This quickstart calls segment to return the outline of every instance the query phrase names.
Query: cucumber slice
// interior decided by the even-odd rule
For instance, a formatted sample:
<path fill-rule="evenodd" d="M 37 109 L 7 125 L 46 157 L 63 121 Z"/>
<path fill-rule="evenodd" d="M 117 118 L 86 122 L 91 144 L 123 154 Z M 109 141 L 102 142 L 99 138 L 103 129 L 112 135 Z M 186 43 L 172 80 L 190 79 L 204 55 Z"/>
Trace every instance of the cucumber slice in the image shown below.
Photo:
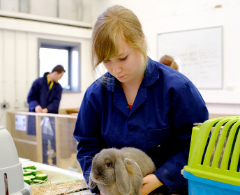
<path fill-rule="evenodd" d="M 25 176 L 25 178 L 28 178 L 32 180 L 36 178 L 35 177 L 34 175 L 27 175 L 29 176 Z"/>
<path fill-rule="evenodd" d="M 31 172 L 23 172 L 23 174 L 24 176 L 31 175 Z"/>
<path fill-rule="evenodd" d="M 38 174 L 34 177 L 36 177 L 36 179 L 43 180 L 47 179 L 48 175 L 46 174 Z"/>
<path fill-rule="evenodd" d="M 27 177 L 24 177 L 24 182 L 30 184 L 31 183 L 31 179 Z"/>
<path fill-rule="evenodd" d="M 36 167 L 34 166 L 26 166 L 28 167 L 23 167 L 23 169 L 32 169 L 36 170 Z"/>
<path fill-rule="evenodd" d="M 34 175 L 35 175 L 37 171 L 32 169 L 25 169 L 26 172 L 30 172 Z"/>
<path fill-rule="evenodd" d="M 36 183 L 44 183 L 44 181 L 36 179 L 34 179 L 33 182 Z"/>
<path fill-rule="evenodd" d="M 44 174 L 40 171 L 36 171 L 35 175 L 42 174 Z"/>

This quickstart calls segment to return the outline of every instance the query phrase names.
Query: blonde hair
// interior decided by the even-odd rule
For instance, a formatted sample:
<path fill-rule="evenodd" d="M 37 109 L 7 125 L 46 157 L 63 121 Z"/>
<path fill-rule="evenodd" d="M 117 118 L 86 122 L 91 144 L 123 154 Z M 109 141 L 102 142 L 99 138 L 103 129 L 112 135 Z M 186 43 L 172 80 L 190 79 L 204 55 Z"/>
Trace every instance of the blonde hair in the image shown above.
<path fill-rule="evenodd" d="M 177 64 L 171 56 L 165 55 L 160 59 L 160 61 L 159 62 L 172 68 L 178 71 L 179 71 L 179 68 Z"/>
<path fill-rule="evenodd" d="M 98 65 L 103 61 L 107 61 L 118 53 L 118 48 L 116 42 L 116 34 L 120 33 L 128 45 L 139 51 L 143 56 L 146 64 L 147 62 L 147 50 L 146 43 L 143 44 L 143 39 L 145 39 L 141 24 L 139 20 L 135 14 L 130 10 L 122 6 L 117 5 L 110 7 L 98 17 L 93 30 L 92 39 L 92 63 L 94 71 Z"/>

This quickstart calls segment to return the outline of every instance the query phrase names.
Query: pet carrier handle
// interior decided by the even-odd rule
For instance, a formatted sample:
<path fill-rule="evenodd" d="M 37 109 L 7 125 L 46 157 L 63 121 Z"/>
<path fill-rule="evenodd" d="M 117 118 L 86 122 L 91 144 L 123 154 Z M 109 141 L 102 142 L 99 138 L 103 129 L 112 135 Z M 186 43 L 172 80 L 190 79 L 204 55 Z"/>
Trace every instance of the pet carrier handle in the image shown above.
<path fill-rule="evenodd" d="M 220 159 L 223 148 L 224 143 L 227 135 L 228 131 L 233 124 L 239 120 L 237 119 L 233 119 L 229 120 L 222 130 L 218 143 L 215 153 L 212 164 L 213 169 L 214 168 L 218 168 L 218 164 Z M 214 132 L 216 137 L 216 134 L 219 132 Z M 214 130 L 215 131 L 215 127 Z"/>
<path fill-rule="evenodd" d="M 214 131 L 212 133 L 210 141 L 206 152 L 203 164 L 205 166 L 209 166 L 211 157 L 213 152 L 214 147 L 220 131 L 221 127 L 231 119 L 228 118 L 226 118 L 224 119 L 217 123 L 218 124 L 214 127 Z M 216 149 L 214 157 L 212 164 L 213 167 L 218 167 L 218 163 L 220 158 L 220 154 L 216 159 L 217 151 Z M 231 125 L 227 125 L 229 129 L 229 127 Z M 219 152 L 219 147 L 217 147 L 217 148 Z M 225 126 L 223 129 L 225 128 L 226 130 Z M 223 143 L 224 145 L 224 140 Z M 221 150 L 220 153 L 221 155 Z"/>
<path fill-rule="evenodd" d="M 238 142 L 233 143 L 235 142 L 234 141 L 235 136 L 238 128 L 239 128 L 240 124 L 240 120 L 236 122 L 231 129 L 228 139 L 225 149 L 222 162 L 221 165 L 221 169 L 227 169 L 229 164 L 230 154 L 231 156 L 232 149 L 234 147 L 235 151 L 238 146 L 237 145 L 235 143 L 240 143 Z M 234 159 L 232 159 L 230 169 L 230 171 L 234 171 L 235 172 L 237 171 L 238 159 L 234 161 Z M 232 156 L 234 157 L 233 154 Z M 234 144 L 233 146 L 234 143 L 235 145 Z"/>
<path fill-rule="evenodd" d="M 202 160 L 202 157 L 204 153 L 205 147 L 207 143 L 208 139 L 208 135 L 210 134 L 211 129 L 216 123 L 222 119 L 223 118 L 218 118 L 217 120 L 215 119 L 211 119 L 204 122 L 201 126 L 198 133 L 196 134 L 199 134 L 201 130 L 201 136 L 197 136 L 197 139 L 193 140 L 194 142 L 191 141 L 191 145 L 193 145 L 192 148 L 193 146 L 191 153 L 191 158 L 189 158 L 189 167 L 193 167 L 197 164 L 201 164 Z"/>
<path fill-rule="evenodd" d="M 230 168 L 230 171 L 232 171 L 236 172 L 237 170 L 238 165 L 239 161 L 240 151 L 240 143 L 239 145 L 240 141 L 240 133 L 238 133 L 233 152 L 232 157 Z"/>

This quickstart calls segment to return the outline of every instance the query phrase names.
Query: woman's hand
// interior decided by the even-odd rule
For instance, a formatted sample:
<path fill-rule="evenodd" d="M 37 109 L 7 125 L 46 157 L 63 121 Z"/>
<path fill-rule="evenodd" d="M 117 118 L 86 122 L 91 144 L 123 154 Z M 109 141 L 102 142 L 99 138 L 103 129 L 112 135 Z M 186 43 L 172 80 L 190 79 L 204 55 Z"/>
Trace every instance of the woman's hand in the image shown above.
<path fill-rule="evenodd" d="M 35 108 L 35 112 L 38 113 L 42 113 L 42 107 L 39 105 L 38 104 Z"/>
<path fill-rule="evenodd" d="M 150 174 L 143 178 L 143 185 L 140 190 L 142 195 L 147 195 L 154 190 L 162 185 L 163 185 L 154 174 Z M 101 192 L 100 193 L 101 195 L 105 195 Z"/>
<path fill-rule="evenodd" d="M 159 180 L 154 174 L 152 174 L 145 176 L 143 179 L 143 185 L 140 190 L 142 195 L 147 195 L 154 190 L 162 185 L 163 185 Z"/>
<path fill-rule="evenodd" d="M 48 113 L 48 109 L 47 108 L 43 108 L 45 109 L 42 109 L 42 113 Z"/>

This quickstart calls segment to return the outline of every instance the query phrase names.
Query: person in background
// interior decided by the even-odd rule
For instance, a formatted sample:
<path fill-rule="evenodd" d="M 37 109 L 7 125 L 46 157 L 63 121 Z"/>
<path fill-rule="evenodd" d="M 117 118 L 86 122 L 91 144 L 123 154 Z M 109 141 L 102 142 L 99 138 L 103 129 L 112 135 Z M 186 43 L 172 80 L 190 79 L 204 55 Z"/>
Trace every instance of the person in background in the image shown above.
<path fill-rule="evenodd" d="M 179 67 L 172 57 L 167 55 L 164 55 L 159 61 L 159 62 L 172 68 L 178 71 L 179 71 Z"/>
<path fill-rule="evenodd" d="M 27 101 L 29 105 L 29 112 L 46 113 L 58 113 L 59 106 L 61 98 L 62 92 L 62 86 L 57 82 L 61 79 L 65 72 L 65 71 L 63 67 L 64 66 L 58 65 L 53 68 L 53 69 L 51 73 L 48 72 L 44 73 L 43 77 L 36 79 L 33 83 L 28 95 L 27 100 Z"/>
<path fill-rule="evenodd" d="M 154 61 L 147 56 L 147 50 L 146 41 L 141 24 L 137 17 L 132 11 L 121 6 L 116 5 L 109 8 L 99 16 L 93 29 L 92 40 L 92 55 L 93 67 L 95 68 L 102 62 L 108 72 L 90 85 L 86 91 L 82 101 L 75 127 L 74 136 L 78 142 L 78 151 L 77 158 L 81 166 L 86 181 L 88 182 L 92 164 L 92 158 L 104 148 L 115 148 L 132 147 L 140 149 L 150 156 L 155 164 L 157 171 L 143 178 L 143 185 L 141 189 L 142 195 L 146 195 L 155 190 L 165 194 L 188 194 L 187 189 L 187 180 L 181 175 L 181 171 L 185 165 L 187 165 L 193 123 L 198 122 L 203 122 L 208 119 L 208 111 L 204 101 L 198 90 L 189 79 L 177 71 L 158 62 Z M 99 194 L 99 189 L 95 188 L 91 191 Z"/>

